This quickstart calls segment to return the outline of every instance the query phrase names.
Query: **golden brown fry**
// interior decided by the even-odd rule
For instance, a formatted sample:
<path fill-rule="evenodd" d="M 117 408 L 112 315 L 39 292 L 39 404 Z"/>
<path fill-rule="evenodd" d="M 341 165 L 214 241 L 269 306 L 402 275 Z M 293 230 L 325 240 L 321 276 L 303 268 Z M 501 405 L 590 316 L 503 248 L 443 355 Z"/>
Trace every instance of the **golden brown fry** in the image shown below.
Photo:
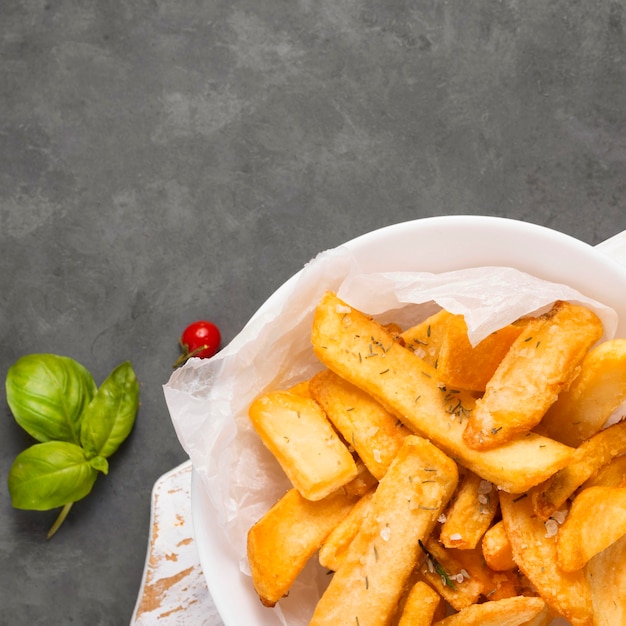
<path fill-rule="evenodd" d="M 360 498 L 350 512 L 331 532 L 326 538 L 320 548 L 318 557 L 321 565 L 331 571 L 336 571 L 344 559 L 353 540 L 356 535 L 365 516 L 368 510 L 370 502 L 374 493 L 374 489 Z"/>
<path fill-rule="evenodd" d="M 626 534 L 626 487 L 608 487 L 596 486 L 583 490 L 575 497 L 568 515 L 560 529 L 557 536 L 557 557 L 559 566 L 565 571 L 579 571 L 592 557 L 605 549 Z"/>
<path fill-rule="evenodd" d="M 312 396 L 317 401 L 336 428 L 354 449 L 373 475 L 378 479 L 382 478 L 405 438 L 410 432 L 396 417 L 392 415 L 368 394 L 346 381 L 330 370 L 324 370 L 313 377 L 309 385 Z"/>
<path fill-rule="evenodd" d="M 479 578 L 473 576 L 465 568 L 465 563 L 460 560 L 459 555 L 460 551 L 448 550 L 435 539 L 431 537 L 425 543 L 422 548 L 425 556 L 419 570 L 422 577 L 427 582 L 454 608 L 458 610 L 473 604 L 487 591 Z"/>
<path fill-rule="evenodd" d="M 459 388 L 478 391 L 485 391 L 486 386 L 514 341 L 524 329 L 527 319 L 522 320 L 518 323 L 508 325 L 492 333 L 475 346 L 471 345 L 468 336 L 467 325 L 462 315 L 451 315 L 447 321 L 447 326 L 437 359 L 437 369 L 440 377 L 448 385 L 455 386 Z"/>
<path fill-rule="evenodd" d="M 442 599 L 440 595 L 427 584 L 422 581 L 418 581 L 411 587 L 397 626 L 430 626 L 437 613 L 438 609 L 442 603 Z"/>
<path fill-rule="evenodd" d="M 362 626 L 386 626 L 396 610 L 404 589 L 420 555 L 419 541 L 424 541 L 435 525 L 437 519 L 454 490 L 458 480 L 456 464 L 433 445 L 421 437 L 410 435 L 406 439 L 379 485 L 370 504 L 370 509 L 350 547 L 347 556 L 331 580 L 316 607 L 310 626 L 335 626 L 339 624 L 358 624 Z"/>
<path fill-rule="evenodd" d="M 624 573 L 624 564 L 626 564 L 626 535 L 592 558 L 585 567 L 584 571 L 590 586 L 595 621 L 593 626 L 614 626 L 620 624 L 626 624 L 626 577 Z"/>
<path fill-rule="evenodd" d="M 440 348 L 446 334 L 448 321 L 453 317 L 451 313 L 442 309 L 418 324 L 408 329 L 400 335 L 406 347 L 424 361 L 433 367 L 436 367 L 439 356 Z"/>
<path fill-rule="evenodd" d="M 411 352 L 394 342 L 381 326 L 362 313 L 348 306 L 335 295 L 328 291 L 316 309 L 312 333 L 313 347 L 318 358 L 330 369 L 353 384 L 369 393 L 392 413 L 401 417 L 406 426 L 418 434 L 428 438 L 450 456 L 457 459 L 463 465 L 506 491 L 520 493 L 544 481 L 569 461 L 573 450 L 559 443 L 532 433 L 492 450 L 482 452 L 472 449 L 463 441 L 464 419 L 472 410 L 474 399 L 469 395 L 447 387 L 437 379 L 437 371 Z"/>
<path fill-rule="evenodd" d="M 317 500 L 323 498 L 355 478 L 358 472 L 354 459 L 346 446 L 339 438 L 319 405 L 312 399 L 288 392 L 276 391 L 261 396 L 252 403 L 249 409 L 249 416 L 254 427 L 264 444 L 273 454 L 294 486 L 306 499 Z"/>
<path fill-rule="evenodd" d="M 517 435 L 528 432 L 538 424 L 547 410 L 556 400 L 561 390 L 566 389 L 578 373 L 583 356 L 602 337 L 603 329 L 600 319 L 588 308 L 566 302 L 557 302 L 549 313 L 528 322 L 523 333 L 515 340 L 487 386 L 484 396 L 477 401 L 464 433 L 464 441 L 470 446 L 478 450 L 487 450 L 509 441 Z"/>
<path fill-rule="evenodd" d="M 484 559 L 488 566 L 495 571 L 507 571 L 515 569 L 516 565 L 514 560 L 510 542 L 506 533 L 503 522 L 500 521 L 495 524 L 484 534 L 481 545 Z"/>
<path fill-rule="evenodd" d="M 594 486 L 626 487 L 626 455 L 614 457 L 611 461 L 594 472 L 588 480 L 583 483 L 582 488 Z"/>
<path fill-rule="evenodd" d="M 346 495 L 360 498 L 374 488 L 378 483 L 377 479 L 372 475 L 360 459 L 357 457 L 355 461 L 357 469 L 357 476 L 347 484 L 342 487 L 342 489 Z"/>
<path fill-rule="evenodd" d="M 432 626 L 521 626 L 533 619 L 544 611 L 545 603 L 542 599 L 537 597 L 518 596 L 494 601 L 471 605 L 457 613 L 437 622 Z"/>
<path fill-rule="evenodd" d="M 580 372 L 569 388 L 560 394 L 558 399 L 548 410 L 541 423 L 541 431 L 553 438 L 573 447 L 578 446 L 601 429 L 612 414 L 626 399 L 626 339 L 620 338 L 603 342 L 591 350 L 582 361 Z"/>
<path fill-rule="evenodd" d="M 553 614 L 553 613 L 548 605 L 546 604 L 543 610 L 539 613 L 532 619 L 527 622 L 525 622 L 520 626 L 550 626 L 555 618 L 559 616 Z"/>
<path fill-rule="evenodd" d="M 287 388 L 287 392 L 305 397 L 310 397 L 309 386 L 309 382 L 310 381 L 307 380 L 297 383 L 288 389 Z"/>
<path fill-rule="evenodd" d="M 450 549 L 449 553 L 455 557 L 470 576 L 478 580 L 482 586 L 481 596 L 487 600 L 495 600 L 520 595 L 525 590 L 517 569 L 503 572 L 498 572 L 490 569 L 484 559 L 480 547 L 469 550 Z"/>
<path fill-rule="evenodd" d="M 288 591 L 292 584 L 307 562 L 319 548 L 325 538 L 338 523 L 350 512 L 356 501 L 340 491 L 320 500 L 313 502 L 302 497 L 297 490 L 291 489 L 249 530 L 247 543 L 248 559 L 250 564 L 253 584 L 264 606 L 274 606 Z"/>
<path fill-rule="evenodd" d="M 601 431 L 579 446 L 575 451 L 571 462 L 558 472 L 543 485 L 532 491 L 532 498 L 536 513 L 541 518 L 545 520 L 558 510 L 575 491 L 600 468 L 610 462 L 613 458 L 626 452 L 626 420 Z"/>
<path fill-rule="evenodd" d="M 446 518 L 441 528 L 440 535 L 440 540 L 446 548 L 473 549 L 479 544 L 482 537 L 490 526 L 498 509 L 498 493 L 491 483 L 472 472 L 469 471 L 463 476 L 454 499 L 445 514 Z"/>
<path fill-rule="evenodd" d="M 530 581 L 544 600 L 561 615 L 570 621 L 573 626 L 592 626 L 593 622 L 590 588 L 582 572 L 565 572 L 558 566 L 556 551 L 556 536 L 547 536 L 546 526 L 535 514 L 529 497 L 500 493 L 500 504 L 505 528 L 511 544 L 514 558 L 519 568 Z"/>

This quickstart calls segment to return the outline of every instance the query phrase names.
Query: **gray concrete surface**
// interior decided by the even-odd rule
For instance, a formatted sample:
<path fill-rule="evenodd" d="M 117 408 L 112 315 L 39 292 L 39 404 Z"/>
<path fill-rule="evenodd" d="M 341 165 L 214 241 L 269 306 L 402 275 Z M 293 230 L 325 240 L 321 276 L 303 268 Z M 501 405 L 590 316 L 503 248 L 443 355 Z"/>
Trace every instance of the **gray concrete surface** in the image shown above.
<path fill-rule="evenodd" d="M 479 1 L 231 0 L 180 2 L 172 0 L 85 1 L 5 0 L 0 9 L 0 376 L 23 353 L 54 352 L 78 358 L 100 381 L 117 363 L 130 358 L 141 382 L 142 403 L 134 433 L 111 460 L 111 471 L 74 510 L 60 533 L 48 543 L 43 536 L 56 514 L 13 510 L 5 483 L 11 461 L 31 441 L 13 422 L 3 395 L 0 426 L 0 625 L 124 625 L 130 620 L 142 573 L 148 533 L 150 490 L 157 477 L 185 459 L 168 417 L 161 390 L 178 353 L 177 338 L 185 324 L 201 316 L 215 320 L 228 342 L 269 294 L 315 254 L 371 229 L 418 217 L 461 213 L 505 216 L 545 225 L 595 245 L 626 227 L 626 3 L 601 0 L 591 2 L 487 0 Z"/>

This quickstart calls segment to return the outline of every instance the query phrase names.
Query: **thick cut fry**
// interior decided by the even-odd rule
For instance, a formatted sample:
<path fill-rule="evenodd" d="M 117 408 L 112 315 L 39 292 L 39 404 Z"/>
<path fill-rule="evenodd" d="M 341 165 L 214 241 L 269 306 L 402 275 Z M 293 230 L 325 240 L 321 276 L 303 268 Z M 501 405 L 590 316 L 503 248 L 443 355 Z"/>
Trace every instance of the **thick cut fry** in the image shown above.
<path fill-rule="evenodd" d="M 336 571 L 344 559 L 353 540 L 356 535 L 365 516 L 368 510 L 374 491 L 372 490 L 360 498 L 350 512 L 332 531 L 327 537 L 320 548 L 318 558 L 321 565 L 331 571 Z"/>
<path fill-rule="evenodd" d="M 292 394 L 310 398 L 309 386 L 309 382 L 310 381 L 307 380 L 297 383 L 286 390 L 286 391 Z"/>
<path fill-rule="evenodd" d="M 339 438 L 322 410 L 314 400 L 303 396 L 287 392 L 278 391 L 268 393 L 256 399 L 249 408 L 249 416 L 254 427 L 264 444 L 273 454 L 294 486 L 305 497 L 312 500 L 318 500 L 337 490 L 354 478 L 358 472 L 354 459 L 346 446 Z"/>
<path fill-rule="evenodd" d="M 465 569 L 465 564 L 458 558 L 457 551 L 448 550 L 432 537 L 421 547 L 426 556 L 421 565 L 419 571 L 421 575 L 454 609 L 459 610 L 475 603 L 486 592 L 482 582 Z"/>
<path fill-rule="evenodd" d="M 433 620 L 437 613 L 438 609 L 442 602 L 441 596 L 427 584 L 422 581 L 417 581 L 411 588 L 397 626 L 431 626 Z"/>
<path fill-rule="evenodd" d="M 486 481 L 474 473 L 468 471 L 462 479 L 454 499 L 446 513 L 446 518 L 441 528 L 440 535 L 440 540 L 446 548 L 473 549 L 478 545 L 483 535 L 491 525 L 498 508 L 498 492 L 489 481 Z"/>
<path fill-rule="evenodd" d="M 480 548 L 467 550 L 450 549 L 446 552 L 459 563 L 462 568 L 461 572 L 467 572 L 471 578 L 479 582 L 481 586 L 481 596 L 489 601 L 522 594 L 523 588 L 518 571 L 496 572 L 490 569 L 484 559 Z"/>
<path fill-rule="evenodd" d="M 485 578 L 484 586 L 487 590 L 487 582 L 491 583 L 489 590 L 485 595 L 487 600 L 497 600 L 518 595 L 522 595 L 523 587 L 518 569 L 513 570 L 498 572 L 491 570 L 483 560 L 483 574 Z"/>
<path fill-rule="evenodd" d="M 556 611 L 565 618 L 574 626 L 592 626 L 593 622 L 590 588 L 582 572 L 565 572 L 558 566 L 556 551 L 556 537 L 547 537 L 546 526 L 535 514 L 529 497 L 500 493 L 500 503 L 504 525 L 511 544 L 514 558 L 519 568 L 530 581 L 544 600 Z"/>
<path fill-rule="evenodd" d="M 378 483 L 377 479 L 369 471 L 360 459 L 357 457 L 355 461 L 357 469 L 357 476 L 347 484 L 342 487 L 342 489 L 346 495 L 360 498 L 374 488 Z"/>
<path fill-rule="evenodd" d="M 479 391 L 484 391 L 488 382 L 493 376 L 497 368 L 515 340 L 523 330 L 527 320 L 508 325 L 492 333 L 475 346 L 471 345 L 468 336 L 467 325 L 463 316 L 459 315 L 453 315 L 448 319 L 446 332 L 440 348 L 437 363 L 437 369 L 441 378 L 446 384 L 463 389 Z"/>
<path fill-rule="evenodd" d="M 340 491 L 314 503 L 302 497 L 297 490 L 291 489 L 249 530 L 247 541 L 247 549 L 253 584 L 264 606 L 274 606 L 288 591 L 292 584 L 307 562 L 318 549 L 328 534 L 350 512 L 356 501 Z"/>
<path fill-rule="evenodd" d="M 557 557 L 559 565 L 565 571 L 579 571 L 590 559 L 626 534 L 626 487 L 606 487 L 596 486 L 581 491 L 574 500 L 569 513 L 558 534 L 557 549 Z"/>
<path fill-rule="evenodd" d="M 626 561 L 626 535 L 605 550 L 592 558 L 585 567 L 584 571 L 590 586 L 595 621 L 593 626 L 615 626 L 619 624 L 626 624 L 626 577 L 624 573 L 624 565 Z"/>
<path fill-rule="evenodd" d="M 410 432 L 399 420 L 385 409 L 368 394 L 346 381 L 330 370 L 324 370 L 312 378 L 309 385 L 312 396 L 317 401 L 336 428 L 354 449 L 373 475 L 378 479 L 382 478 L 405 438 Z"/>
<path fill-rule="evenodd" d="M 353 384 L 369 393 L 392 413 L 400 417 L 406 426 L 418 434 L 428 438 L 450 456 L 458 459 L 461 464 L 506 491 L 520 493 L 544 481 L 569 461 L 573 450 L 559 443 L 532 433 L 492 450 L 482 452 L 470 448 L 463 440 L 464 419 L 471 411 L 474 400 L 470 395 L 450 390 L 437 378 L 437 371 L 411 352 L 395 342 L 380 325 L 362 313 L 349 307 L 329 291 L 317 307 L 312 332 L 313 347 L 318 358 L 330 369 Z"/>
<path fill-rule="evenodd" d="M 605 465 L 595 471 L 589 479 L 583 483 L 582 488 L 594 486 L 626 487 L 626 454 L 615 458 Z"/>
<path fill-rule="evenodd" d="M 458 479 L 457 465 L 433 445 L 420 437 L 409 435 L 379 485 L 371 502 L 369 511 L 352 543 L 345 559 L 331 580 L 316 607 L 310 626 L 336 626 L 340 624 L 358 624 L 362 626 L 386 626 L 394 613 L 411 573 L 416 566 L 420 553 L 419 543 L 429 536 L 443 508 L 455 489 Z"/>
<path fill-rule="evenodd" d="M 545 608 L 545 603 L 542 599 L 537 597 L 518 596 L 509 598 L 472 605 L 455 614 L 434 623 L 434 626 L 521 626 L 539 615 Z"/>
<path fill-rule="evenodd" d="M 600 468 L 608 463 L 614 458 L 626 452 L 626 420 L 599 432 L 581 445 L 575 450 L 571 463 L 559 471 L 543 485 L 532 491 L 532 498 L 536 513 L 542 519 L 547 519 L 564 504 L 567 499 L 588 479 Z"/>
<path fill-rule="evenodd" d="M 543 418 L 541 425 L 542 432 L 553 438 L 573 447 L 577 446 L 600 430 L 612 414 L 626 399 L 626 339 L 620 338 L 600 343 L 590 351 L 582 361 L 580 373 L 572 383 L 569 389 L 562 392 Z"/>
<path fill-rule="evenodd" d="M 453 315 L 447 311 L 443 309 L 429 317 L 420 323 L 406 330 L 400 335 L 407 349 L 411 351 L 434 368 L 438 361 L 440 349 L 447 331 L 447 324 Z"/>
<path fill-rule="evenodd" d="M 481 545 L 484 559 L 489 568 L 499 572 L 513 570 L 516 566 L 513 556 L 511 545 L 505 530 L 503 521 L 500 521 L 495 524 L 484 534 Z"/>
<path fill-rule="evenodd" d="M 539 613 L 532 619 L 527 622 L 523 622 L 522 626 L 549 626 L 558 623 L 553 621 L 556 616 L 553 615 L 550 607 L 546 604 L 543 610 Z"/>
<path fill-rule="evenodd" d="M 549 313 L 529 321 L 524 331 L 514 342 L 487 385 L 484 396 L 478 400 L 465 429 L 464 440 L 470 446 L 479 450 L 487 450 L 509 441 L 515 436 L 529 431 L 539 423 L 549 407 L 555 402 L 561 390 L 567 388 L 579 371 L 581 361 L 587 352 L 602 336 L 603 328 L 600 320 L 589 308 L 565 302 L 557 302 Z"/>

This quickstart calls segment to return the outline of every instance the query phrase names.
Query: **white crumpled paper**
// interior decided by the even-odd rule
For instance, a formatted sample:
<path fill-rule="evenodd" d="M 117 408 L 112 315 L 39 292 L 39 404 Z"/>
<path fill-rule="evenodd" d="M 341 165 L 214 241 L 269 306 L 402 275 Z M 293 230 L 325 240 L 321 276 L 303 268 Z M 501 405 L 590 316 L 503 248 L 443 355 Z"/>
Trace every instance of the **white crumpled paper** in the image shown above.
<path fill-rule="evenodd" d="M 363 274 L 349 250 L 341 247 L 320 254 L 276 293 L 233 341 L 210 360 L 192 359 L 183 367 L 175 371 L 164 388 L 166 400 L 177 435 L 203 482 L 220 524 L 239 557 L 241 571 L 249 573 L 246 557 L 246 536 L 248 530 L 290 486 L 276 462 L 262 444 L 249 423 L 247 409 L 254 397 L 265 390 L 284 388 L 309 377 L 321 368 L 310 346 L 310 332 L 314 308 L 326 290 L 333 290 L 350 305 L 371 315 L 383 322 L 394 321 L 405 327 L 415 324 L 440 307 L 465 316 L 471 341 L 475 344 L 490 333 L 524 315 L 541 313 L 558 300 L 567 300 L 589 306 L 598 314 L 604 325 L 606 339 L 614 337 L 618 314 L 612 309 L 586 297 L 568 286 L 544 281 L 510 268 L 496 267 L 475 268 L 438 274 L 422 273 L 393 273 Z M 299 579 L 286 600 L 276 610 L 283 624 L 294 626 L 307 625 L 313 607 L 327 579 L 325 572 L 311 564 Z"/>

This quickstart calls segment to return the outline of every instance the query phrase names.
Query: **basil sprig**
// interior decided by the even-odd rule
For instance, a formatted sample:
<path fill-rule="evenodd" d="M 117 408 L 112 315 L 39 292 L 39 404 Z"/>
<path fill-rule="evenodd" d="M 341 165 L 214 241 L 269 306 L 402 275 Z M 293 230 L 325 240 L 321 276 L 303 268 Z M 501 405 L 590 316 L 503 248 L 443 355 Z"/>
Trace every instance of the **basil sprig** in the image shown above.
<path fill-rule="evenodd" d="M 116 451 L 132 430 L 139 405 L 139 386 L 131 364 L 125 362 L 116 367 L 98 389 L 92 376 L 86 368 L 71 358 L 53 354 L 30 354 L 22 357 L 9 368 L 6 380 L 7 401 L 17 423 L 39 442 L 19 453 L 9 471 L 8 484 L 12 505 L 18 509 L 45 510 L 62 507 L 62 511 L 48 534 L 49 539 L 65 519 L 73 503 L 89 495 L 99 472 L 107 475 L 109 466 L 107 459 Z"/>

